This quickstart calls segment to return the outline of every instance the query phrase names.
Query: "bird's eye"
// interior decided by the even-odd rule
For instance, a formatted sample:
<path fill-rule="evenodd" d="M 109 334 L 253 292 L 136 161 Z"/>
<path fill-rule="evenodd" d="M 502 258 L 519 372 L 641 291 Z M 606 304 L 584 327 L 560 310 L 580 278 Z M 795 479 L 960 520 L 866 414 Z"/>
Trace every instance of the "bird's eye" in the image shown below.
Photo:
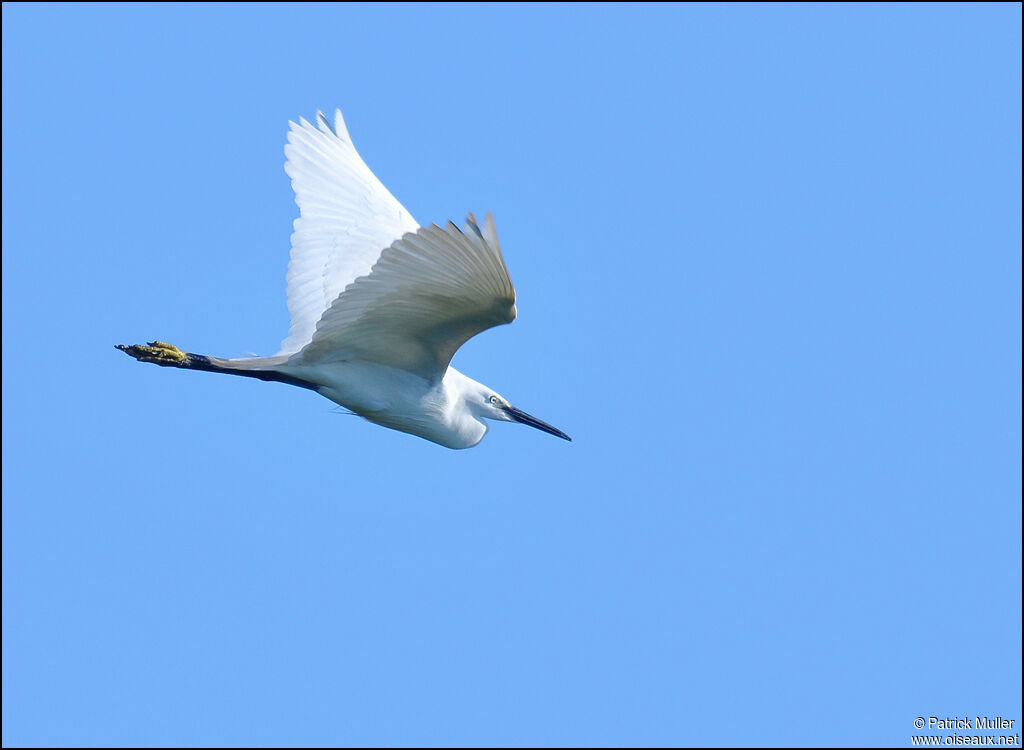
<path fill-rule="evenodd" d="M 498 405 L 499 401 L 498 397 L 495 395 L 491 395 L 493 396 L 490 396 L 489 400 L 492 405 Z"/>

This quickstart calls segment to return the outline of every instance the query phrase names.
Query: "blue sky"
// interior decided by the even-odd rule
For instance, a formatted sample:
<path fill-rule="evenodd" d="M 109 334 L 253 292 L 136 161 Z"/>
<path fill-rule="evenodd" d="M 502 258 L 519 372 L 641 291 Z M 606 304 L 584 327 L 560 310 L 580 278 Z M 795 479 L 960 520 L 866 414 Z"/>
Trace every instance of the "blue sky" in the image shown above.
<path fill-rule="evenodd" d="M 916 716 L 1021 716 L 1021 5 L 861 6 L 63 6 L 3 5 L 3 745 L 304 744 L 909 745 Z M 337 413 L 329 401 L 294 387 L 137 365 L 112 346 L 161 338 L 193 351 L 226 356 L 274 353 L 287 332 L 284 284 L 292 220 L 297 216 L 281 153 L 289 120 L 341 106 L 365 161 L 422 224 L 493 211 L 518 296 L 519 320 L 468 342 L 453 364 L 576 438 L 571 444 L 523 427 L 497 424 L 479 447 L 459 453 Z"/>

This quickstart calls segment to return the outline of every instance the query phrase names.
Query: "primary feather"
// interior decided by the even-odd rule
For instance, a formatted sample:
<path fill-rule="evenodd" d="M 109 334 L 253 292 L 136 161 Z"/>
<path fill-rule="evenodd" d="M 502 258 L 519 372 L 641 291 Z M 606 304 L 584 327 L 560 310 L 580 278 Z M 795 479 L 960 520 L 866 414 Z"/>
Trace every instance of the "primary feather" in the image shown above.
<path fill-rule="evenodd" d="M 369 273 L 384 249 L 408 232 L 415 232 L 420 226 L 369 169 L 354 147 L 341 113 L 336 110 L 333 128 L 322 112 L 318 112 L 316 128 L 302 117 L 298 124 L 291 122 L 285 152 L 287 159 L 285 169 L 291 180 L 301 217 L 295 221 L 287 280 L 287 301 L 290 317 L 289 336 L 283 341 L 280 354 L 293 354 L 309 343 L 323 314 L 351 282 Z"/>

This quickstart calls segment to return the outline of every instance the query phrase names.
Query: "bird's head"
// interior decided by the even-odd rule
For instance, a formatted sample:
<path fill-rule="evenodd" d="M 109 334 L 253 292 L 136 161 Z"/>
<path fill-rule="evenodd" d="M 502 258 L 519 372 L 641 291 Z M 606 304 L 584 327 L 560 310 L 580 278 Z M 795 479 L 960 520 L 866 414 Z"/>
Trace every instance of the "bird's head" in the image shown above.
<path fill-rule="evenodd" d="M 567 434 L 513 406 L 502 396 L 493 390 L 475 382 L 474 387 L 466 394 L 468 407 L 477 417 L 495 420 L 522 423 L 569 441 L 573 440 Z"/>

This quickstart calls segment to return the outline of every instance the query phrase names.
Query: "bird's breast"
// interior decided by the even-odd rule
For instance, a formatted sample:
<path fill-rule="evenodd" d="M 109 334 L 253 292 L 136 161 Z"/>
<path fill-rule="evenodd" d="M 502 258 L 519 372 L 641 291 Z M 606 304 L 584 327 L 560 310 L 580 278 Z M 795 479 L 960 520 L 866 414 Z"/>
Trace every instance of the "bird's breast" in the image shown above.
<path fill-rule="evenodd" d="M 318 384 L 318 391 L 327 398 L 374 423 L 421 437 L 449 448 L 458 449 L 471 447 L 479 443 L 487 431 L 487 426 L 456 408 L 443 382 L 431 383 L 414 374 L 379 364 L 362 362 L 337 362 L 295 367 L 295 375 Z"/>

